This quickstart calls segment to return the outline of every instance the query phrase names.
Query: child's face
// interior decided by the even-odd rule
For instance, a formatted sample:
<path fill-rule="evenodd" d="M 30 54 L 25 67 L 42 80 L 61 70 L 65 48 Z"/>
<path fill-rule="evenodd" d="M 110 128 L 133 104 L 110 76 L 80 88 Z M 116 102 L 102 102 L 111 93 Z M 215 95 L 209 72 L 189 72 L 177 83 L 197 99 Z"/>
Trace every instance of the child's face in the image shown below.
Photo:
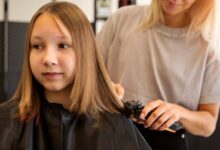
<path fill-rule="evenodd" d="M 63 93 L 67 94 L 71 91 L 75 73 L 75 52 L 74 54 L 72 39 L 70 34 L 66 27 L 65 27 L 61 21 L 47 14 L 41 14 L 37 19 L 34 24 L 31 36 L 30 45 L 30 65 L 33 75 L 44 88 L 45 90 L 45 94 Z"/>

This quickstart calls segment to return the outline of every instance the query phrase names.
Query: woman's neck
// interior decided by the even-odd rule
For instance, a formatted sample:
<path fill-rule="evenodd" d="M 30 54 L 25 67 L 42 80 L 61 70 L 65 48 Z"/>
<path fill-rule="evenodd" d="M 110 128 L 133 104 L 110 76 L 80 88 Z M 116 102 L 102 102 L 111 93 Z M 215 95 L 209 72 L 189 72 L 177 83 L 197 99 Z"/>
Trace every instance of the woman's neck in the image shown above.
<path fill-rule="evenodd" d="M 164 15 L 164 19 L 166 21 L 164 22 L 166 26 L 175 28 L 179 28 L 184 27 L 190 24 L 190 20 L 191 21 L 189 16 L 186 14 L 181 14 L 173 16 L 168 15 Z"/>

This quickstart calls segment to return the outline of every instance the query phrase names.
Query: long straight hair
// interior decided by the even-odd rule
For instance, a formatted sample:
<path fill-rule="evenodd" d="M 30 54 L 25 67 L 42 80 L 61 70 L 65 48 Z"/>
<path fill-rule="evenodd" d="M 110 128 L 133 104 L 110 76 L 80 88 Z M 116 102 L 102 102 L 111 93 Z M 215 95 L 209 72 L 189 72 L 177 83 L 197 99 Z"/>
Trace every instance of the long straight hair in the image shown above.
<path fill-rule="evenodd" d="M 194 33 L 199 32 L 202 34 L 203 38 L 209 41 L 211 47 L 217 51 L 220 47 L 220 27 L 219 29 L 220 21 L 220 16 L 219 12 L 217 12 L 220 8 L 220 4 L 219 0 L 196 0 L 189 10 L 188 11 L 191 21 L 189 25 L 188 36 L 189 37 L 194 34 Z M 142 27 L 147 28 L 149 28 L 153 26 L 158 23 L 163 23 L 165 22 L 161 5 L 161 0 L 152 0 L 147 10 L 147 17 L 145 21 L 143 23 Z"/>
<path fill-rule="evenodd" d="M 123 111 L 123 103 L 118 99 L 110 79 L 104 66 L 104 64 L 98 51 L 96 46 L 95 37 L 91 25 L 88 20 L 84 13 L 75 5 L 71 3 L 67 2 L 50 2 L 41 7 L 35 14 L 32 18 L 27 30 L 25 46 L 25 55 L 22 74 L 19 84 L 13 98 L 19 100 L 19 116 L 22 121 L 26 121 L 31 119 L 35 117 L 39 117 L 39 113 L 41 105 L 41 96 L 43 92 L 43 87 L 39 83 L 34 77 L 31 71 L 29 59 L 30 55 L 30 40 L 34 24 L 36 20 L 41 14 L 46 13 L 57 19 L 61 20 L 66 27 L 70 33 L 72 37 L 73 48 L 76 56 L 76 72 L 72 90 L 70 95 L 71 105 L 69 109 L 71 111 L 80 114 L 92 117 L 98 119 L 100 113 L 104 111 L 113 112 L 119 113 Z"/>

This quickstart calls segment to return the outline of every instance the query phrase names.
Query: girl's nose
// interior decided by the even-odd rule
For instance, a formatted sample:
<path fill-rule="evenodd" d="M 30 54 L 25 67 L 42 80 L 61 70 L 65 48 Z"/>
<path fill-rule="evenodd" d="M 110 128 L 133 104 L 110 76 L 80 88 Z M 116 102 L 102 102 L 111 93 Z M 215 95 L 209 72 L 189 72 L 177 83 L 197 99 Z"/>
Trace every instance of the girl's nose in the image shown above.
<path fill-rule="evenodd" d="M 52 66 L 57 64 L 58 62 L 57 57 L 56 50 L 50 47 L 48 47 L 45 51 L 44 55 L 43 58 L 44 56 L 43 63 L 47 66 Z"/>

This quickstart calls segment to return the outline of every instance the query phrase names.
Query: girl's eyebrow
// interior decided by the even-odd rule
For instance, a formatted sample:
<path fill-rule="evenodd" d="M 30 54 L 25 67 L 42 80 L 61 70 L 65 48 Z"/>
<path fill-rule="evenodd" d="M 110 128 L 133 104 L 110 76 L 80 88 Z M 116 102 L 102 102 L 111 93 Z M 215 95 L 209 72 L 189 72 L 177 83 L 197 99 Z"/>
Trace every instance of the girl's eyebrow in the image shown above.
<path fill-rule="evenodd" d="M 62 36 L 56 36 L 56 38 L 54 39 L 66 40 L 70 42 L 71 42 L 71 39 L 68 37 L 64 35 L 60 35 Z M 39 40 L 45 39 L 41 36 L 37 35 L 35 36 L 34 34 L 32 37 L 31 35 L 31 40 L 35 39 L 34 40 L 36 39 Z"/>
<path fill-rule="evenodd" d="M 43 39 L 39 36 L 31 36 L 31 39 Z"/>

